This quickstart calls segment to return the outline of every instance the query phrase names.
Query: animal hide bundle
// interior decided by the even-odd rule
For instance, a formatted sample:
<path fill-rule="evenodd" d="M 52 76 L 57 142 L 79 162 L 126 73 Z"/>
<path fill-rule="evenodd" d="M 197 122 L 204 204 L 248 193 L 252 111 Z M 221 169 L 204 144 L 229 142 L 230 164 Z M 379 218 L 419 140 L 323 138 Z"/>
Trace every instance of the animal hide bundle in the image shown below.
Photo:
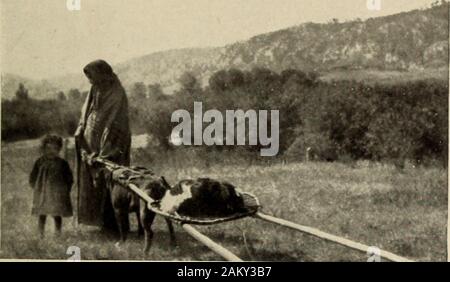
<path fill-rule="evenodd" d="M 185 216 L 201 218 L 208 217 L 218 217 L 229 216 L 238 213 L 246 212 L 244 201 L 241 195 L 234 186 L 229 183 L 206 178 L 199 178 L 195 180 L 182 180 L 165 193 L 160 200 L 159 206 L 161 210 L 170 213 L 174 213 Z"/>
<path fill-rule="evenodd" d="M 121 185 L 126 186 L 130 183 L 134 184 L 144 191 L 153 201 L 151 205 L 163 212 L 175 215 L 185 216 L 199 218 L 225 217 L 240 213 L 244 213 L 248 211 L 241 193 L 230 183 L 207 178 L 203 178 L 182 180 L 175 185 L 171 187 L 163 177 L 158 177 L 150 170 L 138 167 L 129 168 L 124 167 L 114 170 L 112 174 L 114 181 L 121 183 Z"/>

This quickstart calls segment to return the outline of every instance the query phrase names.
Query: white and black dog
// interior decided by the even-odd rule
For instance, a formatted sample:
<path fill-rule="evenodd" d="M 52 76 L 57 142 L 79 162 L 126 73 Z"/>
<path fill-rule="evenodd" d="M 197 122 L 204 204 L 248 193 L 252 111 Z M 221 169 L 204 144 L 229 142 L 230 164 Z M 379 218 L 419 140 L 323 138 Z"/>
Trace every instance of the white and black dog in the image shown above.
<path fill-rule="evenodd" d="M 154 204 L 162 211 L 171 214 L 198 218 L 227 216 L 246 211 L 245 203 L 240 193 L 232 184 L 207 178 L 199 178 L 195 180 L 181 180 L 172 188 L 163 177 L 159 179 L 148 183 L 143 190 L 155 201 Z M 145 219 L 142 223 L 144 227 L 146 238 L 145 251 L 149 249 L 151 242 L 151 238 L 147 233 L 152 234 L 150 226 L 154 216 L 144 205 L 141 205 L 141 218 Z M 171 238 L 173 231 L 169 223 L 169 229 L 171 232 Z"/>
<path fill-rule="evenodd" d="M 133 207 L 133 197 L 138 197 L 120 183 L 113 184 L 111 194 L 113 206 L 120 233 L 120 239 L 122 243 L 126 241 L 129 230 L 129 226 L 128 215 L 130 211 L 135 210 L 138 212 L 138 217 L 139 229 L 143 229 L 145 240 L 144 253 L 148 252 L 151 246 L 153 236 L 153 232 L 151 228 L 153 222 L 156 214 L 147 208 L 147 203 L 142 200 L 137 200 L 137 207 Z M 151 198 L 158 198 L 158 191 L 163 191 L 171 189 L 169 185 L 163 177 L 151 177 L 145 184 L 143 189 Z M 176 245 L 176 241 L 172 224 L 170 220 L 166 218 L 170 239 L 171 245 Z"/>
<path fill-rule="evenodd" d="M 158 208 L 162 211 L 170 214 L 200 218 L 229 216 L 237 213 L 246 211 L 245 205 L 242 196 L 234 186 L 229 183 L 206 178 L 199 178 L 195 180 L 182 180 L 172 187 L 167 182 L 163 177 L 153 177 L 146 181 L 144 187 L 140 188 L 154 201 L 151 205 Z M 151 227 L 156 214 L 147 208 L 147 204 L 141 200 L 140 207 L 140 217 L 145 236 L 145 241 L 144 252 L 148 252 L 152 243 L 153 234 Z M 174 231 L 170 220 L 166 219 L 169 230 L 171 243 L 175 245 L 175 240 Z M 127 232 L 127 230 L 122 231 Z"/>
<path fill-rule="evenodd" d="M 234 186 L 227 182 L 223 182 L 207 178 L 199 178 L 195 180 L 188 179 L 180 181 L 174 186 L 169 189 L 162 190 L 159 186 L 159 191 L 153 190 L 150 196 L 157 202 L 160 210 L 167 213 L 193 217 L 217 217 L 226 216 L 245 211 L 245 207 L 243 199 L 240 193 Z"/>

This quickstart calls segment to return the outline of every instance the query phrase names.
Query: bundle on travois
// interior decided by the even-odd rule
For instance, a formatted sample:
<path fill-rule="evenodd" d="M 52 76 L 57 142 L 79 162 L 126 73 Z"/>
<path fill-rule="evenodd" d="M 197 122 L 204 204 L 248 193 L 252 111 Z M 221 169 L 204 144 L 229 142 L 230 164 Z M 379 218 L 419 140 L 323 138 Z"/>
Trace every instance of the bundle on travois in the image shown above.
<path fill-rule="evenodd" d="M 207 178 L 199 178 L 194 180 L 189 179 L 180 181 L 174 186 L 161 191 L 156 200 L 158 201 L 157 207 L 164 212 L 186 216 L 202 218 L 221 217 L 233 215 L 237 213 L 242 213 L 247 211 L 242 194 L 231 184 L 227 182 L 223 182 Z"/>
<path fill-rule="evenodd" d="M 146 200 L 148 208 L 158 213 L 176 220 L 185 222 L 201 224 L 203 222 L 206 224 L 211 221 L 232 219 L 254 213 L 258 210 L 259 203 L 255 197 L 249 193 L 243 192 L 230 183 L 209 178 L 185 179 L 180 181 L 172 186 L 168 183 L 164 177 L 155 175 L 151 170 L 140 167 L 126 167 L 110 164 L 109 168 L 112 172 L 113 181 L 120 183 L 122 186 L 130 188 L 142 198 Z"/>

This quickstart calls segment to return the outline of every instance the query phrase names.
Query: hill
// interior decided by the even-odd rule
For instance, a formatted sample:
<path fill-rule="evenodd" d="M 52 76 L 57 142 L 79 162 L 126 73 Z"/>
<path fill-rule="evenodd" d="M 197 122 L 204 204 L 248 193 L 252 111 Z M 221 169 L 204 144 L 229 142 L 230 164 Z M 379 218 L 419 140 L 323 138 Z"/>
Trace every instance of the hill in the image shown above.
<path fill-rule="evenodd" d="M 292 68 L 318 72 L 324 79 L 347 79 L 351 73 L 358 73 L 356 79 L 407 80 L 428 77 L 448 79 L 448 4 L 444 4 L 427 9 L 410 11 L 383 17 L 373 18 L 363 21 L 358 19 L 342 23 L 335 21 L 326 24 L 306 23 L 289 28 L 253 37 L 248 40 L 214 48 L 181 49 L 159 52 L 132 59 L 114 66 L 115 70 L 125 85 L 129 86 L 135 82 L 160 83 L 168 94 L 177 88 L 177 79 L 186 71 L 192 72 L 205 84 L 211 74 L 220 69 L 234 67 L 242 69 L 249 69 L 256 66 L 269 68 L 276 71 Z M 50 79 L 50 84 L 57 88 L 65 90 L 73 88 L 87 89 L 88 85 L 80 70 L 80 74 L 72 74 Z"/>

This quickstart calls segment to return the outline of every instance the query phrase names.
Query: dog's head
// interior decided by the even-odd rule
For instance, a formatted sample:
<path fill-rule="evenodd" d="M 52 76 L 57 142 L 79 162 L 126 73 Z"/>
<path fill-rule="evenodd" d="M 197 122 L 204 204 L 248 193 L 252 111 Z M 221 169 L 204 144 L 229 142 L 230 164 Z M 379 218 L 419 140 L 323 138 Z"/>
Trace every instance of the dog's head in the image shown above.
<path fill-rule="evenodd" d="M 163 198 L 167 191 L 169 191 L 171 187 L 170 186 L 167 182 L 164 177 L 161 177 L 157 178 L 153 178 L 148 180 L 145 184 L 144 191 L 156 202 L 160 201 Z"/>

